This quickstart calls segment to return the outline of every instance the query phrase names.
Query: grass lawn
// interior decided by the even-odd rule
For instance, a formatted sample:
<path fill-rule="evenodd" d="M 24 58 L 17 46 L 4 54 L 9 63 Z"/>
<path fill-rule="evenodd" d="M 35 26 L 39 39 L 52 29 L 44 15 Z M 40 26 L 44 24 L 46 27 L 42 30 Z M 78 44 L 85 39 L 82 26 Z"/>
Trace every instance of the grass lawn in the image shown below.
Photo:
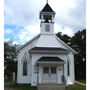
<path fill-rule="evenodd" d="M 10 88 L 21 90 L 37 90 L 37 88 L 35 87 L 31 87 L 29 83 L 29 85 L 20 85 L 17 84 L 13 85 L 9 85 L 5 87 Z M 66 90 L 86 90 L 86 86 L 81 85 L 77 84 L 73 85 L 75 86 L 70 86 L 66 87 Z"/>
<path fill-rule="evenodd" d="M 37 90 L 37 88 L 35 87 L 31 87 L 31 85 L 30 84 L 26 85 L 20 85 L 17 84 L 13 85 L 9 85 L 5 87 L 10 88 L 21 90 Z"/>
<path fill-rule="evenodd" d="M 86 84 L 86 80 L 77 80 L 80 82 Z"/>
<path fill-rule="evenodd" d="M 65 89 L 68 90 L 86 90 L 86 86 L 81 85 L 77 84 L 73 85 L 75 86 L 69 86 Z"/>

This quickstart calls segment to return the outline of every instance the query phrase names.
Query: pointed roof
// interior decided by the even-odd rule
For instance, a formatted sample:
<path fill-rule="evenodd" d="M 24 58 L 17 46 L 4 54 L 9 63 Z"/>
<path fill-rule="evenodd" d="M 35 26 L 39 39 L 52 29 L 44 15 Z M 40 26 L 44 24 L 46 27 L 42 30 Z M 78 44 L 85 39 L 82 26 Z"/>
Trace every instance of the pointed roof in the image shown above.
<path fill-rule="evenodd" d="M 60 61 L 58 62 L 65 62 L 65 61 L 58 57 L 42 57 L 36 61 L 51 61 L 52 63 L 52 61 L 56 62 Z"/>
<path fill-rule="evenodd" d="M 42 10 L 41 12 L 54 12 L 51 7 L 50 7 L 48 3 L 46 3 L 46 4 Z"/>

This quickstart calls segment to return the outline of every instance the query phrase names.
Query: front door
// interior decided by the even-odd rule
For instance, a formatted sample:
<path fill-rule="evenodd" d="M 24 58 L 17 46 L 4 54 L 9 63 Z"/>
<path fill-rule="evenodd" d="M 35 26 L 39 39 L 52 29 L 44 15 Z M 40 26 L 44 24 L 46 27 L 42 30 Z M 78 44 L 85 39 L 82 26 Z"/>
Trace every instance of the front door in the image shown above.
<path fill-rule="evenodd" d="M 56 83 L 56 67 L 43 67 L 43 83 Z"/>

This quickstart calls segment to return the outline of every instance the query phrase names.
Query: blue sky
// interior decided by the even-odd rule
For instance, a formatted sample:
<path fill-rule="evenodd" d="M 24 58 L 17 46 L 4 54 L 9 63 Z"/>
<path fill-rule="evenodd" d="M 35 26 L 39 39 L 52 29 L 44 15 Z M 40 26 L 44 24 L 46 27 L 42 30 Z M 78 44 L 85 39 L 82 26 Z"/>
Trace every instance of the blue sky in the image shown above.
<path fill-rule="evenodd" d="M 6 41 L 10 39 L 11 37 L 14 41 L 14 43 L 19 44 L 23 44 L 35 36 L 40 33 L 40 25 L 39 12 L 42 10 L 46 3 L 46 0 L 14 0 L 4 0 L 4 40 Z M 69 36 L 73 36 L 76 31 L 84 29 L 86 28 L 86 0 L 52 0 L 48 0 L 48 2 L 51 7 L 56 13 L 54 23 L 55 21 L 54 29 L 55 33 L 59 32 L 59 31 L 63 33 L 64 34 L 68 34 Z"/>

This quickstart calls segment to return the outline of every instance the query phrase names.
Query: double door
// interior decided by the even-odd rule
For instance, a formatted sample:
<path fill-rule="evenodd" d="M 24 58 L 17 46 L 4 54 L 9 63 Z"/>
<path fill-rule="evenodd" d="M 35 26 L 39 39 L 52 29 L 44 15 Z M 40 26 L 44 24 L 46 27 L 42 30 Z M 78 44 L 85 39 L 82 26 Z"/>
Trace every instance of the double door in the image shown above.
<path fill-rule="evenodd" d="M 57 78 L 56 67 L 43 67 L 43 76 L 42 80 L 43 78 L 43 83 L 56 83 L 57 82 Z"/>

